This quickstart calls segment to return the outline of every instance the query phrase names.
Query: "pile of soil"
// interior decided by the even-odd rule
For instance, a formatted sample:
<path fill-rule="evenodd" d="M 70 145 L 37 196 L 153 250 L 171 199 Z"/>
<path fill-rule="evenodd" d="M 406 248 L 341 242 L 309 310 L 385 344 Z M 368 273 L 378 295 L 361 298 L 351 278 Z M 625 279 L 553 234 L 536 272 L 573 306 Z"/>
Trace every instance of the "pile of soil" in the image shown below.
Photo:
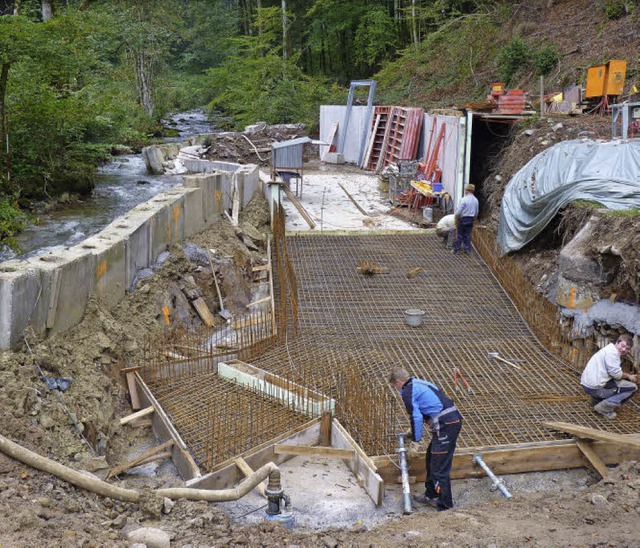
<path fill-rule="evenodd" d="M 247 128 L 244 132 L 225 132 L 209 135 L 205 144 L 206 148 L 205 159 L 217 161 L 228 161 L 242 164 L 251 163 L 267 167 L 271 162 L 271 143 L 285 141 L 306 136 L 304 124 L 295 124 L 267 125 L 263 123 L 259 123 Z M 308 144 L 303 150 L 305 160 L 311 159 L 313 152 Z"/>

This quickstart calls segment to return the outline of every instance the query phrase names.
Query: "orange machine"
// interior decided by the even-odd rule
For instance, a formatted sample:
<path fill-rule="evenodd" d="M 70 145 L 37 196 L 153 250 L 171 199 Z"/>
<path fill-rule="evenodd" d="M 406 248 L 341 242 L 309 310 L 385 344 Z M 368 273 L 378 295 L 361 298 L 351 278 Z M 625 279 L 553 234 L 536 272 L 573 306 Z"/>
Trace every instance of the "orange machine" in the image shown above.
<path fill-rule="evenodd" d="M 624 86 L 626 73 L 626 61 L 622 60 L 611 60 L 605 65 L 592 66 L 588 70 L 586 88 L 584 98 L 593 98 L 607 96 L 616 96 L 621 95 Z"/>

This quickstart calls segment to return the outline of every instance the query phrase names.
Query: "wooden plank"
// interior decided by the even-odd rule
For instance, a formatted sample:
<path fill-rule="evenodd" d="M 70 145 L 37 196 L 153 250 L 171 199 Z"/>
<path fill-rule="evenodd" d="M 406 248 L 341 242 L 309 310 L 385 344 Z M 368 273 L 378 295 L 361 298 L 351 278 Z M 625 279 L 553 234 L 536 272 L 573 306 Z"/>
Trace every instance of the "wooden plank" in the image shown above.
<path fill-rule="evenodd" d="M 139 418 L 141 418 L 155 412 L 154 406 L 149 406 L 137 412 L 124 417 L 120 421 L 120 425 L 124 425 Z"/>
<path fill-rule="evenodd" d="M 164 451 L 168 448 L 174 445 L 174 441 L 171 439 L 152 449 L 125 464 L 112 468 L 108 475 L 108 478 L 117 476 L 130 469 L 139 465 L 148 459 Z"/>
<path fill-rule="evenodd" d="M 248 307 L 247 308 L 258 305 L 259 304 L 267 302 L 271 300 L 271 298 L 272 297 L 268 296 L 255 301 L 250 303 L 246 305 Z"/>
<path fill-rule="evenodd" d="M 254 471 L 246 462 L 243 457 L 239 457 L 235 459 L 235 463 L 239 470 L 243 473 L 245 477 L 252 475 Z M 265 487 L 264 482 L 262 482 L 255 487 L 260 492 L 262 496 L 266 496 L 265 493 Z"/>
<path fill-rule="evenodd" d="M 199 297 L 199 298 L 191 302 L 200 317 L 204 323 L 208 327 L 214 327 L 215 323 L 214 319 L 206 303 L 203 298 Z"/>
<path fill-rule="evenodd" d="M 346 449 L 330 447 L 294 445 L 288 444 L 278 444 L 274 446 L 274 454 L 300 455 L 324 458 L 349 459 L 355 459 L 355 451 L 351 449 Z"/>
<path fill-rule="evenodd" d="M 316 225 L 307 212 L 294 195 L 291 191 L 284 185 L 283 190 L 286 195 L 307 223 L 311 229 L 314 229 Z"/>
<path fill-rule="evenodd" d="M 617 434 L 595 429 L 580 426 L 569 423 L 561 422 L 544 422 L 543 424 L 547 427 L 574 435 L 580 438 L 584 438 L 608 442 L 625 446 L 631 446 L 640 448 L 640 439 L 636 439 L 625 435 Z"/>
<path fill-rule="evenodd" d="M 175 443 L 172 447 L 172 459 L 182 478 L 185 481 L 196 479 L 202 476 L 198 466 L 188 451 L 186 445 L 160 405 L 151 392 L 138 372 L 134 372 L 136 382 L 140 390 L 141 402 L 144 407 L 152 405 L 156 411 L 152 416 L 152 428 L 155 435 L 160 439 L 172 439 Z"/>
<path fill-rule="evenodd" d="M 592 447 L 590 442 L 583 440 L 577 440 L 576 443 L 577 446 L 590 463 L 600 475 L 603 478 L 608 475 L 608 468 L 602 461 L 594 451 Z"/>
<path fill-rule="evenodd" d="M 362 450 L 339 422 L 334 418 L 332 422 L 331 443 L 332 447 L 354 450 L 355 454 L 354 458 L 346 462 L 347 465 L 361 483 L 366 491 L 372 499 L 376 506 L 381 506 L 384 495 L 384 481 L 377 472 L 377 468 L 370 457 Z"/>
<path fill-rule="evenodd" d="M 126 372 L 126 379 L 132 407 L 132 409 L 137 410 L 141 408 L 140 400 L 135 379 L 133 372 Z"/>
<path fill-rule="evenodd" d="M 366 216 L 370 216 L 357 202 L 352 196 L 344 187 L 342 184 L 338 183 L 340 187 L 344 192 L 347 196 L 348 198 L 361 213 Z"/>
<path fill-rule="evenodd" d="M 320 433 L 320 438 L 319 445 L 324 446 L 330 446 L 331 442 L 331 433 L 332 419 L 332 415 L 331 411 L 324 411 L 321 418 Z"/>
<path fill-rule="evenodd" d="M 484 460 L 496 475 L 558 470 L 584 467 L 585 463 L 583 454 L 577 446 L 574 440 L 561 440 L 559 441 L 504 446 L 471 448 L 455 451 L 451 474 L 452 479 L 485 477 L 485 472 L 472 462 L 475 454 L 481 453 Z M 604 464 L 614 465 L 626 460 L 640 460 L 640 449 L 633 447 L 625 447 L 607 442 L 594 442 L 591 447 Z M 372 458 L 380 475 L 385 481 L 396 482 L 398 478 L 398 469 L 397 458 L 383 456 Z M 410 474 L 415 475 L 417 481 L 425 481 L 425 463 L 423 455 L 409 459 Z"/>
<path fill-rule="evenodd" d="M 252 267 L 252 271 L 255 272 L 267 270 L 268 272 L 269 268 L 269 265 L 267 264 L 265 265 L 261 265 Z"/>
<path fill-rule="evenodd" d="M 318 442 L 319 438 L 320 418 L 316 418 L 312 421 L 308 422 L 240 455 L 253 470 L 257 470 L 268 462 L 279 464 L 291 459 L 293 455 L 275 455 L 274 446 L 279 443 L 294 443 L 308 445 L 312 445 Z M 236 463 L 236 457 L 219 464 L 209 473 L 201 477 L 186 482 L 187 487 L 202 489 L 226 489 L 234 486 L 245 477 L 239 470 Z"/>

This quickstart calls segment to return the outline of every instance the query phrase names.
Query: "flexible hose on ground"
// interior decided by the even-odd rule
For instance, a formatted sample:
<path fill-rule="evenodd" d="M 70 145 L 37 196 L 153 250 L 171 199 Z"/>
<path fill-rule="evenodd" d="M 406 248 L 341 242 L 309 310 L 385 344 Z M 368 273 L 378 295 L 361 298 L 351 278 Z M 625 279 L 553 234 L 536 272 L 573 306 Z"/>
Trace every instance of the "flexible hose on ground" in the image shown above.
<path fill-rule="evenodd" d="M 105 497 L 135 503 L 139 501 L 142 494 L 136 490 L 117 487 L 94 477 L 89 476 L 40 455 L 21 446 L 0 435 L 0 451 L 17 460 L 34 468 L 50 474 L 75 486 Z M 183 498 L 194 501 L 220 502 L 236 500 L 244 496 L 274 472 L 279 470 L 275 463 L 269 462 L 246 478 L 234 488 L 221 490 L 211 490 L 184 488 L 175 488 L 159 489 L 155 491 L 156 496 L 177 499 Z"/>

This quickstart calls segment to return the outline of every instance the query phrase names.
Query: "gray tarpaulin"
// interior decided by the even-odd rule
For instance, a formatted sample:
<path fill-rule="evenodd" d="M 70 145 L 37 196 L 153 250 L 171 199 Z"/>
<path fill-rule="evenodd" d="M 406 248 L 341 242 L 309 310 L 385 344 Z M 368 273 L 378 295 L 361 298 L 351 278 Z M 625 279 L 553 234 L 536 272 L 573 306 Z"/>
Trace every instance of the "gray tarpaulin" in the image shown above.
<path fill-rule="evenodd" d="M 602 141 L 578 140 L 561 142 L 537 155 L 520 170 L 507 184 L 502 201 L 498 233 L 498 241 L 503 253 L 518 250 L 537 236 L 558 212 L 562 208 L 572 201 L 580 199 L 597 202 L 612 210 L 640 208 L 640 139 L 624 141 Z"/>

